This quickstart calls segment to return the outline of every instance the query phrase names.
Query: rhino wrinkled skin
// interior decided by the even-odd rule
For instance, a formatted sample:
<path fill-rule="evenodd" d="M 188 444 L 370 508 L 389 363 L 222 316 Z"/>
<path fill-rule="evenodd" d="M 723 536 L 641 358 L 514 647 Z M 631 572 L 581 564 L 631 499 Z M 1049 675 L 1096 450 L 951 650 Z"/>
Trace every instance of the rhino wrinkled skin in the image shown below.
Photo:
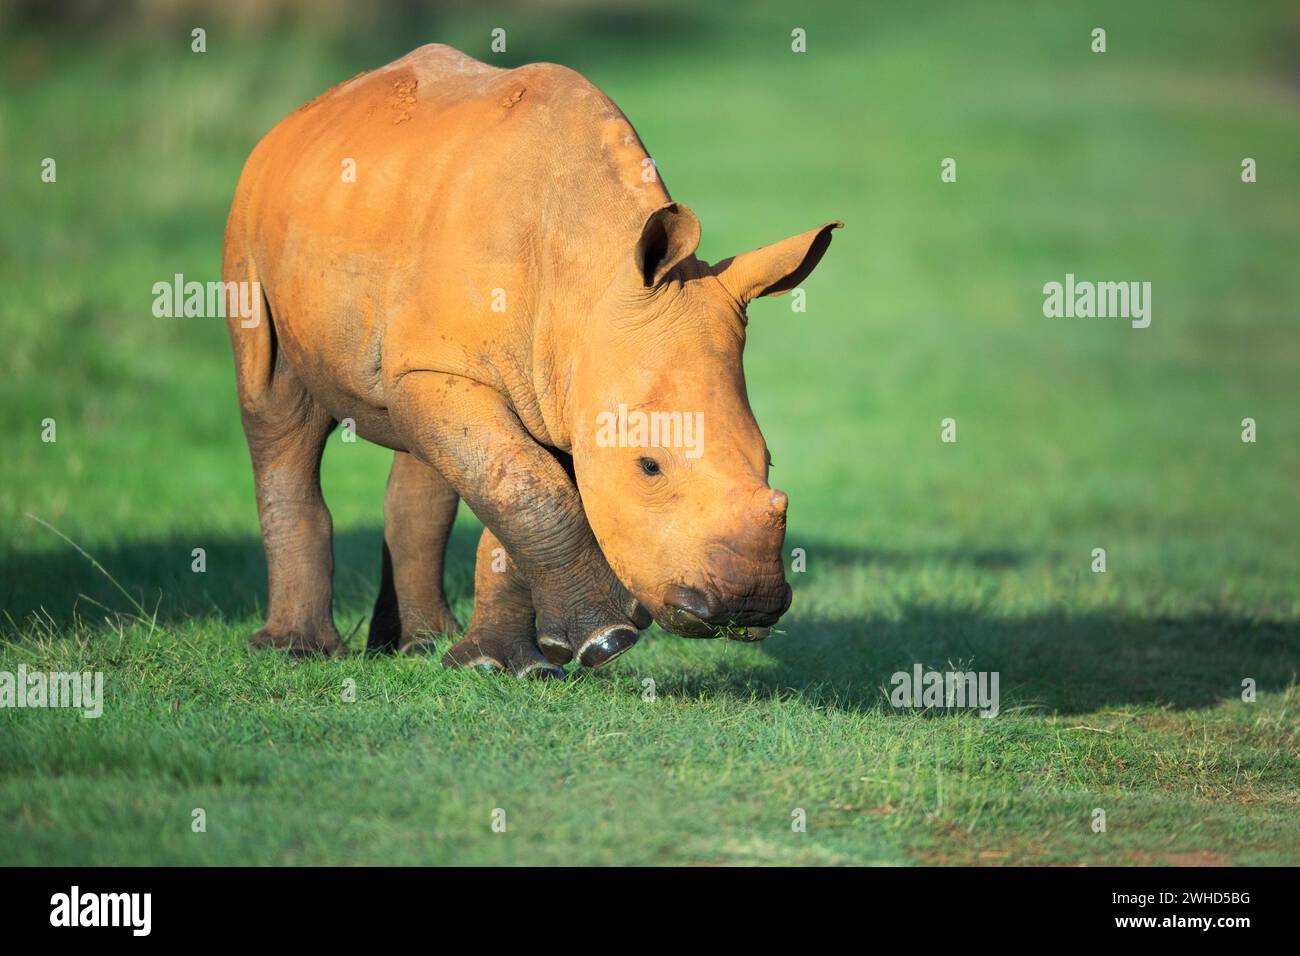
<path fill-rule="evenodd" d="M 609 98 L 575 72 L 550 63 L 498 70 L 442 45 L 430 45 L 334 88 L 282 120 L 254 149 L 240 178 L 225 232 L 223 280 L 260 286 L 260 315 L 250 323 L 229 313 L 240 408 L 252 460 L 269 577 L 269 614 L 252 644 L 305 652 L 342 652 L 332 613 L 332 525 L 318 482 L 323 447 L 339 421 L 395 454 L 384 502 L 383 578 L 369 633 L 372 650 L 406 650 L 459 629 L 443 594 L 443 558 L 459 498 L 482 520 L 472 625 L 443 661 L 558 677 L 567 661 L 598 666 L 630 647 L 651 618 L 680 635 L 760 636 L 790 605 L 782 558 L 787 496 L 767 484 L 770 457 L 747 400 L 742 364 L 747 302 L 796 287 L 828 248 L 836 222 L 711 266 L 694 256 L 701 227 L 691 210 L 670 199 L 633 127 Z M 599 417 L 621 407 L 701 415 L 704 442 L 694 453 L 597 441 Z"/>

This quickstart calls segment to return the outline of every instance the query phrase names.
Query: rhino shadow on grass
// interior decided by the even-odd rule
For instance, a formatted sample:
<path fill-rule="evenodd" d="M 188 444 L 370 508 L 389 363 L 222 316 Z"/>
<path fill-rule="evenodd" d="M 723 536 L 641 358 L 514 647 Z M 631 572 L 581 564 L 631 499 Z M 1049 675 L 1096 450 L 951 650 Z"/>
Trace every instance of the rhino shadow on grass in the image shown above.
<path fill-rule="evenodd" d="M 921 606 L 908 606 L 899 618 L 800 616 L 796 605 L 779 627 L 785 631 L 760 645 L 774 665 L 762 669 L 723 660 L 713 672 L 655 679 L 658 694 L 686 698 L 798 695 L 805 703 L 845 710 L 890 712 L 891 675 L 921 665 L 924 670 L 999 672 L 1001 713 L 1072 714 L 1142 705 L 1201 708 L 1241 699 L 1242 679 L 1253 678 L 1258 692 L 1282 691 L 1300 680 L 1300 626 L 1291 621 L 1259 620 L 1225 614 L 1198 614 L 1185 617 L 1146 617 L 1118 612 L 1038 615 L 1015 618 Z M 942 718 L 953 712 L 936 710 L 928 715 Z"/>
<path fill-rule="evenodd" d="M 159 625 L 174 625 L 194 618 L 218 617 L 226 621 L 246 621 L 256 630 L 267 601 L 266 561 L 261 538 L 254 534 L 237 535 L 198 533 L 109 545 L 84 545 L 86 551 L 151 614 L 156 606 Z M 72 626 L 75 616 L 94 623 L 107 613 L 93 602 L 126 614 L 132 610 L 128 601 L 85 557 L 33 522 L 28 540 L 41 550 L 0 554 L 0 608 L 21 627 L 40 608 L 59 626 Z M 368 616 L 378 591 L 383 533 L 381 526 L 336 529 L 334 537 L 335 612 L 341 632 L 352 631 L 358 607 Z M 446 574 L 449 596 L 455 602 L 471 597 L 476 548 L 481 525 L 458 519 L 448 545 Z M 206 572 L 197 573 L 192 570 L 194 548 L 205 550 Z M 0 634 L 13 631 L 11 623 L 0 615 Z"/>
<path fill-rule="evenodd" d="M 713 666 L 682 675 L 654 674 L 634 650 L 616 672 L 591 672 L 596 679 L 654 676 L 659 695 L 690 698 L 798 696 L 807 703 L 843 710 L 887 712 L 891 675 L 920 664 L 927 670 L 998 671 L 1002 711 L 1077 713 L 1135 705 L 1201 708 L 1240 698 L 1242 679 L 1253 678 L 1260 692 L 1280 692 L 1297 681 L 1300 670 L 1300 623 L 1221 613 L 1153 617 L 1121 612 L 1059 612 L 1012 618 L 918 604 L 905 606 L 898 615 L 800 613 L 798 597 L 775 636 L 754 647 L 728 647 Z M 259 537 L 186 535 L 87 549 L 118 581 L 166 626 L 203 618 L 245 622 L 255 630 L 265 602 L 265 562 Z M 26 625 L 39 607 L 61 628 L 71 628 L 76 615 L 93 627 L 107 614 L 93 600 L 119 612 L 130 610 L 124 598 L 84 557 L 62 542 L 42 543 L 37 527 L 28 539 L 40 549 L 0 555 L 0 636 L 20 642 L 35 631 Z M 378 585 L 382 529 L 375 527 L 344 528 L 335 535 L 336 617 L 341 633 L 362 635 Z M 1011 550 L 883 551 L 812 541 L 820 560 L 842 567 L 881 565 L 904 570 L 939 563 L 995 570 L 1019 565 L 1025 557 Z M 463 625 L 467 624 L 478 525 L 461 519 L 454 528 L 447 559 L 448 595 Z M 191 572 L 191 550 L 206 548 L 207 573 Z M 654 630 L 648 640 L 674 642 L 685 640 Z"/>

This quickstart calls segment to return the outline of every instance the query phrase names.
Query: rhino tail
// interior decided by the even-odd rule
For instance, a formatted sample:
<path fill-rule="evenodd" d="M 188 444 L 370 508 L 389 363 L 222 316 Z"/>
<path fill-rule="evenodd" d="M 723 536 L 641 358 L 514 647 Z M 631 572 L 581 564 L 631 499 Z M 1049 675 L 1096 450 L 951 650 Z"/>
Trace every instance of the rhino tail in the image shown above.
<path fill-rule="evenodd" d="M 234 351 L 237 385 L 241 406 L 250 412 L 262 403 L 270 389 L 277 356 L 278 344 L 273 313 L 253 262 L 248 257 L 237 257 L 232 261 L 228 258 L 222 273 L 226 289 L 226 317 Z"/>

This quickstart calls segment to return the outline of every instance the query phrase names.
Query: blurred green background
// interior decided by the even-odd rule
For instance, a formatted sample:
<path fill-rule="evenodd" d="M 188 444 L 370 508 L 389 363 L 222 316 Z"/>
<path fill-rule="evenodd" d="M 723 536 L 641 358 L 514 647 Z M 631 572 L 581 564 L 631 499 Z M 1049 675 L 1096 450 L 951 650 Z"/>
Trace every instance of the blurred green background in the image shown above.
<path fill-rule="evenodd" d="M 26 2 L 0 2 L 0 424 L 9 438 L 0 461 L 0 667 L 104 668 L 110 697 L 99 721 L 66 712 L 0 711 L 0 863 L 197 862 L 1299 862 L 1300 740 L 1296 723 L 1300 333 L 1300 10 L 1294 3 L 649 3 Z M 807 313 L 791 313 L 789 297 L 754 304 L 746 360 L 751 399 L 791 504 L 788 546 L 808 552 L 784 633 L 757 647 L 681 641 L 655 631 L 610 669 L 549 689 L 442 671 L 433 660 L 293 664 L 243 652 L 265 602 L 264 566 L 224 322 L 152 316 L 155 281 L 218 278 L 224 219 L 244 157 L 278 119 L 333 84 L 436 40 L 503 67 L 545 59 L 582 71 L 628 113 L 671 189 L 703 222 L 702 257 L 712 261 L 839 218 L 848 223 L 807 285 Z M 362 635 L 377 585 L 386 451 L 334 437 L 325 458 L 325 490 L 335 519 L 338 629 Z M 913 663 L 1001 671 L 1004 716 L 930 718 L 893 712 L 881 687 Z M 1153 283 L 1153 324 L 1042 317 L 1042 285 L 1065 276 Z M 470 611 L 474 520 L 465 513 L 452 544 L 451 589 L 462 623 Z M 148 613 L 141 617 L 99 570 L 28 514 L 50 523 L 90 552 Z M 488 812 L 511 807 L 514 841 L 488 831 Z M 209 809 L 210 833 L 189 832 L 193 806 Z M 792 807 L 809 810 L 808 833 L 790 833 Z M 1093 808 L 1111 808 L 1107 834 L 1089 828 Z M 1107 548 L 1109 572 L 1090 573 L 1092 548 Z M 338 703 L 345 677 L 360 685 L 357 704 Z M 940 420 L 957 420 L 957 444 L 939 442 Z M 193 547 L 207 549 L 208 573 L 190 573 Z M 940 183 L 942 158 L 957 159 L 958 182 Z M 507 29 L 507 53 L 489 51 L 492 28 Z M 1107 53 L 1090 52 L 1092 28 L 1107 29 Z M 1242 418 L 1258 421 L 1258 443 L 1240 441 Z M 1241 182 L 1242 158 L 1258 161 L 1258 183 Z M 1242 679 L 1258 682 L 1258 702 L 1240 702 Z M 57 444 L 40 441 L 44 418 L 57 420 Z M 791 52 L 793 28 L 807 30 L 807 53 Z M 206 29 L 206 53 L 190 52 L 193 28 Z M 44 158 L 57 160 L 57 183 L 41 182 Z"/>

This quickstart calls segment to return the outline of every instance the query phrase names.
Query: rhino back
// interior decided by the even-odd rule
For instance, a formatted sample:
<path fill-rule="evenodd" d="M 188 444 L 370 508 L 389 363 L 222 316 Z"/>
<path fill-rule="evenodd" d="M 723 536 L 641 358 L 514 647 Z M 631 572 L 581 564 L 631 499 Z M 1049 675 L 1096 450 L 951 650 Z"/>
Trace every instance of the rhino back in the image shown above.
<path fill-rule="evenodd" d="M 501 368 L 529 368 L 529 340 L 541 290 L 561 290 L 572 301 L 582 301 L 581 282 L 607 275 L 618 259 L 626 255 L 647 212 L 668 198 L 657 179 L 645 180 L 645 148 L 620 110 L 597 88 L 574 71 L 550 63 L 508 70 L 491 67 L 446 46 L 431 45 L 333 88 L 286 117 L 257 145 L 241 177 L 228 231 L 241 232 L 265 290 L 286 357 L 321 381 L 327 407 L 359 401 L 382 406 L 385 384 L 412 368 L 432 368 L 494 381 L 513 393 L 522 385 L 501 380 Z M 507 298 L 504 314 L 492 311 L 499 291 Z"/>

